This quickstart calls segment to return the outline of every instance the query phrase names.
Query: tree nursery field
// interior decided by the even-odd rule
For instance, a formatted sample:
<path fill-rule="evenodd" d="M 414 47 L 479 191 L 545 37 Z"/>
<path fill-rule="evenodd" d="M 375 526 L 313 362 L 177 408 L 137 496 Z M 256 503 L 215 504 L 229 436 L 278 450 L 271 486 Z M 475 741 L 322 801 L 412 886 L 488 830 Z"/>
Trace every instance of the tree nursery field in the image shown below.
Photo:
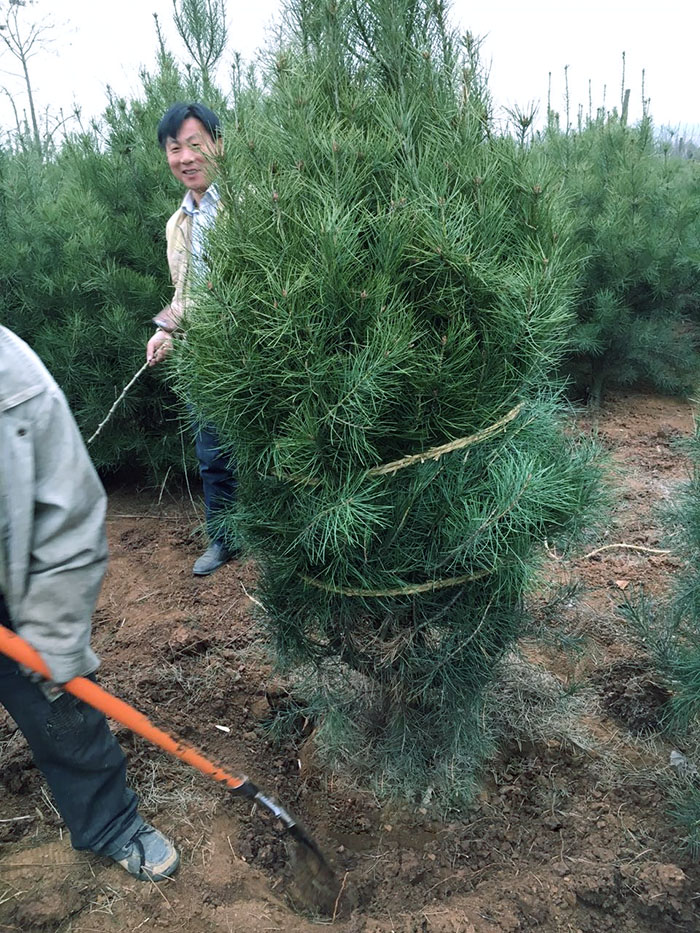
<path fill-rule="evenodd" d="M 323 918 L 310 911 L 297 879 L 304 866 L 295 864 L 279 827 L 245 802 L 228 797 L 219 786 L 120 728 L 118 732 L 147 816 L 174 836 L 184 856 L 176 878 L 159 886 L 136 881 L 103 858 L 73 851 L 21 736 L 4 712 L 0 714 L 2 809 L 0 821 L 0 930 L 37 933 L 103 933 L 156 929 L 189 933 L 265 933 L 278 930 L 311 931 L 324 924 L 344 933 L 659 933 L 700 928 L 700 870 L 682 846 L 682 834 L 669 817 L 669 791 L 678 779 L 668 761 L 674 748 L 658 729 L 666 689 L 618 610 L 627 594 L 663 594 L 680 560 L 666 549 L 657 508 L 688 475 L 688 461 L 676 442 L 693 432 L 693 408 L 681 398 L 619 393 L 608 397 L 597 417 L 584 416 L 582 428 L 595 433 L 616 467 L 614 508 L 603 529 L 569 558 L 548 546 L 541 585 L 529 601 L 531 628 L 501 665 L 494 689 L 515 723 L 513 743 L 490 762 L 469 812 L 436 812 L 429 797 L 393 806 L 326 768 L 315 754 L 314 723 L 300 717 L 292 736 L 276 744 L 270 728 L 282 713 L 289 717 L 299 702 L 293 682 L 274 673 L 255 617 L 256 569 L 252 562 L 233 562 L 211 578 L 195 579 L 189 571 L 198 547 L 199 509 L 168 489 L 111 488 L 108 524 L 112 561 L 95 620 L 95 646 L 102 657 L 101 683 L 233 771 L 244 773 L 301 817 L 336 871 L 338 891 Z"/>
<path fill-rule="evenodd" d="M 619 103 L 559 113 L 551 102 L 495 113 L 477 36 L 450 23 L 448 0 L 286 0 L 274 37 L 249 70 L 230 51 L 225 0 L 174 0 L 174 19 L 189 56 L 182 64 L 156 27 L 155 61 L 130 101 L 109 92 L 102 119 L 54 134 L 18 124 L 0 148 L 0 321 L 32 346 L 62 388 L 108 490 L 111 563 L 93 623 L 102 684 L 173 735 L 261 788 L 255 805 L 115 724 L 145 816 L 177 841 L 183 861 L 172 881 L 141 884 L 106 860 L 74 849 L 17 727 L 0 711 L 0 933 L 303 932 L 330 925 L 342 933 L 691 933 L 700 927 L 700 433 L 694 423 L 700 341 L 700 176 L 695 143 L 656 128 L 645 99 L 642 120 L 631 126 L 624 60 Z M 206 520 L 211 538 L 244 555 L 205 579 L 191 574 L 205 534 L 189 428 L 192 421 L 216 432 L 208 452 L 234 456 L 236 477 Z M 4 29 L 15 28 L 32 4 L 12 3 Z M 269 798 L 301 819 L 333 871 L 298 827 Z M 589 406 L 576 414 L 566 394 Z"/>

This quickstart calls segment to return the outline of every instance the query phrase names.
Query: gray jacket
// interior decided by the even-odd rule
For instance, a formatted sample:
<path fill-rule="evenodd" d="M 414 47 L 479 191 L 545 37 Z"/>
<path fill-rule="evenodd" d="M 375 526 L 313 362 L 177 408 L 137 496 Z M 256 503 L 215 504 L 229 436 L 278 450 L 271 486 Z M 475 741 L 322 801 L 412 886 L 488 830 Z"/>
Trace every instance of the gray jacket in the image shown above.
<path fill-rule="evenodd" d="M 60 683 L 95 670 L 100 662 L 90 647 L 91 620 L 106 567 L 107 549 L 104 524 L 106 497 L 64 396 L 36 354 L 12 332 L 0 325 L 0 586 L 14 629 L 37 649 L 48 665 L 54 681 Z"/>

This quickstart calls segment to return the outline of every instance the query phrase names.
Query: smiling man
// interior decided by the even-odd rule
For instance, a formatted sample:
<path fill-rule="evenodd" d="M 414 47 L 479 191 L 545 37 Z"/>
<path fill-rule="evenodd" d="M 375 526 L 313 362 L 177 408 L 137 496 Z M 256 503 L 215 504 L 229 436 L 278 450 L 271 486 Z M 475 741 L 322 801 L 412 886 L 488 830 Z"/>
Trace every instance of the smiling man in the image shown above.
<path fill-rule="evenodd" d="M 188 301 L 188 291 L 192 281 L 206 274 L 205 246 L 207 232 L 214 223 L 219 203 L 219 193 L 212 181 L 221 144 L 219 118 L 201 103 L 177 103 L 166 112 L 158 126 L 158 140 L 166 155 L 172 175 L 187 189 L 182 202 L 166 226 L 167 256 L 174 292 L 171 303 L 153 319 L 157 329 L 147 344 L 147 360 L 151 366 L 166 358 L 172 348 L 173 334 L 179 329 Z M 236 478 L 228 458 L 221 452 L 218 437 L 211 426 L 196 422 L 194 426 L 195 444 L 203 486 L 207 525 L 210 541 L 208 548 L 194 564 L 193 573 L 200 576 L 211 574 L 236 554 L 224 537 L 218 520 L 222 509 L 236 498 Z"/>

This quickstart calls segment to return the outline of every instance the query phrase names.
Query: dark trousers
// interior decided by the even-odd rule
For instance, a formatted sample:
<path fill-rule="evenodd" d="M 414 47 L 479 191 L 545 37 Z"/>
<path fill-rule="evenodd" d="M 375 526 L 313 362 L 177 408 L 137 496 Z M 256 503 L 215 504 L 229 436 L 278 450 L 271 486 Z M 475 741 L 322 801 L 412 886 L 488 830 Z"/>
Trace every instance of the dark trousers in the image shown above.
<path fill-rule="evenodd" d="M 229 458 L 221 451 L 218 434 L 212 426 L 195 422 L 194 427 L 196 453 L 199 463 L 199 468 L 203 486 L 207 530 L 212 542 L 226 544 L 226 536 L 221 526 L 220 513 L 225 507 L 235 501 L 237 486 L 235 470 Z"/>
<path fill-rule="evenodd" d="M 130 839 L 143 822 L 137 811 L 137 797 L 126 785 L 126 763 L 124 755 L 101 713 L 69 694 L 62 694 L 50 703 L 40 687 L 23 674 L 16 662 L 0 654 L 0 700 L 27 739 L 37 766 L 43 774 L 52 792 L 56 805 L 70 832 L 73 846 L 77 849 L 88 849 L 111 856 Z M 0 622 L 11 628 L 4 601 L 0 595 Z"/>

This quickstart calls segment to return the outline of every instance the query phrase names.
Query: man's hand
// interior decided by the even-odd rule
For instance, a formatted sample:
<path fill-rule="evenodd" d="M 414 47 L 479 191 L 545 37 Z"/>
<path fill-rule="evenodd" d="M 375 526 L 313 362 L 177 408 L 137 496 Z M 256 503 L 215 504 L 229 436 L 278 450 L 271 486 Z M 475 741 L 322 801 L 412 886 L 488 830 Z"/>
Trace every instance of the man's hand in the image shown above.
<path fill-rule="evenodd" d="M 161 329 L 158 329 L 148 342 L 146 355 L 149 366 L 153 366 L 167 357 L 172 348 L 173 340 L 172 335 Z"/>

